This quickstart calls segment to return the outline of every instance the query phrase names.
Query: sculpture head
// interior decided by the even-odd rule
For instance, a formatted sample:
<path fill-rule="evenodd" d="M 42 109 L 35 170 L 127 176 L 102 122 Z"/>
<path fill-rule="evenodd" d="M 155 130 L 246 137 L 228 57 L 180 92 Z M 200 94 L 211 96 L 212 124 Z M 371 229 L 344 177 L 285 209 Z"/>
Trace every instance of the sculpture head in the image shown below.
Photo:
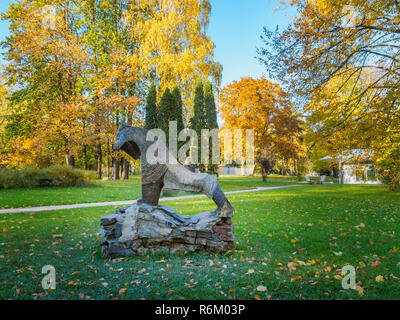
<path fill-rule="evenodd" d="M 143 150 L 142 150 L 145 145 L 145 129 L 140 128 L 132 127 L 126 124 L 122 124 L 119 129 L 117 135 L 117 140 L 113 148 L 114 152 L 115 151 L 123 150 L 134 159 L 139 159 L 141 155 Z"/>

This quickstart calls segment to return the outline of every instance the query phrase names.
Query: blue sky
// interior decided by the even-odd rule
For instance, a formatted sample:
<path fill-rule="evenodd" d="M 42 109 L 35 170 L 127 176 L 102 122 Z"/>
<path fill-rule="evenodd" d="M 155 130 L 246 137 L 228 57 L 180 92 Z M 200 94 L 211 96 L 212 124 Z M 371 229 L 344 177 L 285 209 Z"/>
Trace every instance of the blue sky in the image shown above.
<path fill-rule="evenodd" d="M 223 87 L 228 84 L 243 77 L 249 76 L 257 78 L 264 74 L 268 78 L 266 72 L 266 68 L 255 59 L 256 53 L 256 48 L 262 45 L 260 38 L 264 25 L 273 30 L 279 25 L 280 29 L 286 27 L 295 13 L 294 9 L 290 8 L 283 10 L 275 11 L 279 3 L 275 0 L 211 0 L 212 8 L 212 14 L 210 23 L 208 33 L 216 46 L 215 55 L 217 60 L 222 64 L 224 69 L 222 83 Z"/>
<path fill-rule="evenodd" d="M 4 21 L 0 21 L 0 41 L 3 41 L 8 34 L 8 23 Z M 12 1 L 4 0 L 5 1 L 0 1 L 0 12 L 4 12 L 8 9 L 9 3 L 13 2 Z"/>
<path fill-rule="evenodd" d="M 261 45 L 260 37 L 264 26 L 274 29 L 278 25 L 282 28 L 288 24 L 294 12 L 291 8 L 278 11 L 274 10 L 278 5 L 277 0 L 211 0 L 212 8 L 212 12 L 210 24 L 208 30 L 208 34 L 216 45 L 216 49 L 215 54 L 216 60 L 222 64 L 224 69 L 223 74 L 222 85 L 224 86 L 243 77 L 250 76 L 256 78 L 264 74 L 267 76 L 265 67 L 258 62 L 255 58 L 256 54 L 256 48 Z M 8 33 L 8 24 L 2 20 L 0 23 L 0 41 L 4 40 Z M 5 12 L 12 0 L 0 0 L 0 12 Z"/>

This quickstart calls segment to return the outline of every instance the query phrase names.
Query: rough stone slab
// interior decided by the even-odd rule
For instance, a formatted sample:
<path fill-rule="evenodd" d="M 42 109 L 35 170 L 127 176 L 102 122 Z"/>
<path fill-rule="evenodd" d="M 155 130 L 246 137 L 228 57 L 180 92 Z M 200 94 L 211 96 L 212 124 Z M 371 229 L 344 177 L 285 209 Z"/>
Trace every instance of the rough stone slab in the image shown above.
<path fill-rule="evenodd" d="M 100 219 L 100 224 L 103 226 L 108 226 L 116 223 L 117 221 L 118 215 L 116 214 L 110 214 L 112 215 L 105 216 Z"/>
<path fill-rule="evenodd" d="M 223 252 L 235 248 L 235 239 L 233 235 L 233 226 L 231 217 L 234 213 L 230 211 L 228 219 L 223 213 L 224 208 L 209 212 L 204 212 L 194 216 L 181 216 L 172 209 L 164 206 L 152 206 L 145 204 L 135 205 L 119 210 L 113 215 L 101 218 L 101 223 L 106 223 L 101 230 L 100 234 L 106 238 L 102 245 L 102 253 L 108 257 L 138 255 L 142 255 L 151 252 L 168 252 L 172 253 L 184 251 L 193 252 L 202 250 L 207 251 Z"/>
<path fill-rule="evenodd" d="M 213 229 L 214 232 L 221 234 L 228 235 L 226 234 L 231 233 L 232 229 L 232 228 L 224 226 L 214 226 Z"/>

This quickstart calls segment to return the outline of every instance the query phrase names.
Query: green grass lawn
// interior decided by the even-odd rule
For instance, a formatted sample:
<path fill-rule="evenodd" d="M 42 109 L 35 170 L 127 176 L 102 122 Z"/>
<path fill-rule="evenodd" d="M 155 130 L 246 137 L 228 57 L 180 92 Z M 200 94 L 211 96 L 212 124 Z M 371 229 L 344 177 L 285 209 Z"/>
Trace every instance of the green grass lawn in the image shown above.
<path fill-rule="evenodd" d="M 202 253 L 175 255 L 158 254 L 110 261 L 101 257 L 99 250 L 101 240 L 97 235 L 100 217 L 114 212 L 116 208 L 111 207 L 0 216 L 0 299 L 242 299 L 400 299 L 400 243 L 399 238 L 400 193 L 390 193 L 380 186 L 307 185 L 300 187 L 228 196 L 236 210 L 234 219 L 237 250 L 223 254 Z M 207 198 L 164 203 L 183 213 L 192 214 L 215 207 Z M 341 286 L 341 267 L 351 263 L 357 270 L 358 290 L 344 290 Z M 53 265 L 57 272 L 57 290 L 45 292 L 41 287 L 42 267 L 46 265 Z"/>
<path fill-rule="evenodd" d="M 45 188 L 23 189 L 0 189 L 0 208 L 35 207 L 40 206 L 70 204 L 100 202 L 134 200 L 140 197 L 141 193 L 140 177 L 136 176 L 127 181 L 95 181 L 93 186 L 85 187 L 63 188 Z M 271 176 L 266 183 L 262 182 L 261 177 L 248 177 L 222 176 L 219 180 L 224 191 L 230 191 L 248 189 L 263 186 L 277 186 L 297 183 L 296 179 L 292 177 L 278 176 Z M 182 191 L 179 195 L 184 195 Z"/>

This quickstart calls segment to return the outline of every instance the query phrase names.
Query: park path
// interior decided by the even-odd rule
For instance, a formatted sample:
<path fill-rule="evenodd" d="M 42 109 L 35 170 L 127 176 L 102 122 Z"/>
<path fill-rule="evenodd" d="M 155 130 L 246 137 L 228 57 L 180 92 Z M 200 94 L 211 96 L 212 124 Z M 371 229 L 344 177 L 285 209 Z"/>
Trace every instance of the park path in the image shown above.
<path fill-rule="evenodd" d="M 38 207 L 17 208 L 7 209 L 1 209 L 0 214 L 30 213 L 38 212 L 51 211 L 65 210 L 70 209 L 89 208 L 94 207 L 117 206 L 131 205 L 137 202 L 136 201 L 129 200 L 125 201 L 104 202 L 92 203 L 88 203 L 65 205 L 44 206 Z M 225 192 L 226 195 L 233 194 L 247 193 L 278 189 L 295 187 L 302 186 L 300 185 L 285 185 L 287 186 L 265 187 L 259 187 L 254 189 Z M 160 202 L 182 200 L 189 199 L 207 197 L 201 193 L 200 195 L 193 195 L 173 197 L 160 198 Z"/>

